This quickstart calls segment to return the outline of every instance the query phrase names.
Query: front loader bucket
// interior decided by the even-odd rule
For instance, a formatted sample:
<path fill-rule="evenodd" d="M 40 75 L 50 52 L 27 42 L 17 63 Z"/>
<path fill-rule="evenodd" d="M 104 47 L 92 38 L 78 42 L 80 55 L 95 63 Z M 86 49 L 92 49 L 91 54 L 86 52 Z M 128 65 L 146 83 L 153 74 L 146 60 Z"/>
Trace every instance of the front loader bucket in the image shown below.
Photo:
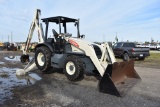
<path fill-rule="evenodd" d="M 100 92 L 106 93 L 117 96 L 124 96 L 124 94 L 130 90 L 130 89 L 134 87 L 133 86 L 139 82 L 140 82 L 141 79 L 137 73 L 134 68 L 134 60 L 129 60 L 131 61 L 126 62 L 128 61 L 122 62 L 116 62 L 113 64 L 109 64 L 102 78 L 99 83 L 99 88 Z"/>

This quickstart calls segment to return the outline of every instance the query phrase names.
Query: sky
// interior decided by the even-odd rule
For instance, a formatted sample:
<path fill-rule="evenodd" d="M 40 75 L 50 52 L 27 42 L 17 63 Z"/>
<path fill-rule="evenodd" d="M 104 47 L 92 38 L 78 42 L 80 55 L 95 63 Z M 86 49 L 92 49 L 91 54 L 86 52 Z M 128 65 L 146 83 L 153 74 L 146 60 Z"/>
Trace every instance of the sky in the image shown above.
<path fill-rule="evenodd" d="M 119 41 L 135 41 L 140 42 L 151 41 L 151 37 L 155 41 L 160 42 L 160 0 L 78 0 L 21 0 L 0 0 L 0 41 L 8 41 L 8 36 L 11 42 L 11 32 L 12 34 L 12 42 L 25 42 L 27 38 L 29 31 L 30 26 L 34 15 L 35 9 L 41 9 L 41 18 L 51 17 L 56 16 L 64 16 L 73 18 L 80 19 L 80 32 L 85 35 L 85 39 L 93 42 L 98 41 L 96 42 L 110 41 L 114 42 L 117 35 Z M 32 42 L 39 41 L 36 33 L 35 32 L 33 36 Z M 52 35 L 50 31 L 48 35 Z M 44 23 L 42 28 L 45 28 Z M 68 32 L 73 33 L 74 32 Z"/>

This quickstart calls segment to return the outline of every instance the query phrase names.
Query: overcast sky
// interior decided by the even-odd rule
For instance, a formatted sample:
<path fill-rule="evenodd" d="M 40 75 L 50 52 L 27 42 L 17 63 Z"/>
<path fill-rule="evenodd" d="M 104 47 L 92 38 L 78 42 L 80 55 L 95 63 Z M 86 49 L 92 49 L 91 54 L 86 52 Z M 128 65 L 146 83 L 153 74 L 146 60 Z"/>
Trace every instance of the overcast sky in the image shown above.
<path fill-rule="evenodd" d="M 156 41 L 160 41 L 160 0 L 78 0 L 21 0 L 0 0 L 0 42 L 3 36 L 3 41 L 8 41 L 8 35 L 11 35 L 11 31 L 12 33 L 14 42 L 25 41 L 27 37 L 32 20 L 34 15 L 35 9 L 41 9 L 41 18 L 49 17 L 54 16 L 65 16 L 80 19 L 80 32 L 85 35 L 87 40 L 92 41 L 114 41 L 116 36 L 116 31 L 119 41 L 142 41 L 142 42 L 147 41 L 151 41 L 151 37 Z M 38 41 L 38 38 L 35 33 L 32 41 Z M 73 32 L 68 32 L 71 33 Z"/>

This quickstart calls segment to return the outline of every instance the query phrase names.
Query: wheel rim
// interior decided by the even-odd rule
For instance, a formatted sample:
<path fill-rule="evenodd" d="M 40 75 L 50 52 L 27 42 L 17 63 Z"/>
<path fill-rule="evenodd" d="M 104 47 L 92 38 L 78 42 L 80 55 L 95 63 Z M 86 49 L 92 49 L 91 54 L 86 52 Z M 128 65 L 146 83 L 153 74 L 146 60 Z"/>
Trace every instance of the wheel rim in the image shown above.
<path fill-rule="evenodd" d="M 44 54 L 40 52 L 37 57 L 37 61 L 40 66 L 43 66 L 45 63 L 45 59 Z"/>
<path fill-rule="evenodd" d="M 75 64 L 73 62 L 69 61 L 70 62 L 67 62 L 66 66 L 66 70 L 69 75 L 73 75 L 75 73 L 76 67 L 75 69 Z"/>
<path fill-rule="evenodd" d="M 124 56 L 124 60 L 128 60 L 128 55 L 126 53 Z"/>

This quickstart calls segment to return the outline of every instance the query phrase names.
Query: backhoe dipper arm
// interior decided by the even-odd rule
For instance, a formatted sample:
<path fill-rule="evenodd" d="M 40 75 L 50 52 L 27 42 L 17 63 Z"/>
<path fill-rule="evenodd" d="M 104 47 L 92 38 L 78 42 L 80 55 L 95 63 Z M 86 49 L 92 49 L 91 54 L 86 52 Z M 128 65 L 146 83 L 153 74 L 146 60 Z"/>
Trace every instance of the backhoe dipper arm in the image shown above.
<path fill-rule="evenodd" d="M 24 53 L 26 55 L 28 51 L 30 42 L 32 38 L 33 34 L 33 33 L 35 29 L 36 28 L 38 32 L 38 37 L 39 41 L 37 42 L 41 43 L 44 42 L 44 35 L 42 25 L 43 24 L 39 23 L 39 21 L 41 10 L 40 9 L 36 9 L 35 15 L 30 27 L 29 33 L 26 41 L 25 47 L 23 51 L 23 55 Z"/>

